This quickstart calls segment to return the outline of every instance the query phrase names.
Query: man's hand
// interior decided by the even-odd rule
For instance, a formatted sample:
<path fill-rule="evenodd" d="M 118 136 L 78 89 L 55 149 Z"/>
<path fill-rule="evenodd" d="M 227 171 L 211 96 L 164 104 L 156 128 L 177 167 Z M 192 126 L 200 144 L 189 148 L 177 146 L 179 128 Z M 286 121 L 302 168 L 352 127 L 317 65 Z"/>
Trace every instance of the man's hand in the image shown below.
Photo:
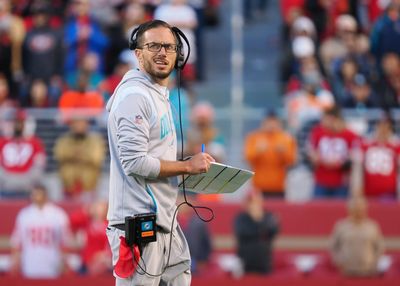
<path fill-rule="evenodd" d="M 187 162 L 188 166 L 188 170 L 187 170 L 189 174 L 196 174 L 205 173 L 209 170 L 211 162 L 215 162 L 214 158 L 210 155 L 207 153 L 199 153 L 191 157 Z"/>

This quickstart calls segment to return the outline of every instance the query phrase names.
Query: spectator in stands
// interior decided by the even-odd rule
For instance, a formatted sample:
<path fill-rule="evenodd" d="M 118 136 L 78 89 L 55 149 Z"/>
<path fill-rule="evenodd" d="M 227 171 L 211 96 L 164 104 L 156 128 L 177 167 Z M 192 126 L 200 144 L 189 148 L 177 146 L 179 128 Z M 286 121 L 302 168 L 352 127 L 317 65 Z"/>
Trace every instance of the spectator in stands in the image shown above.
<path fill-rule="evenodd" d="M 279 1 L 280 7 L 281 16 L 283 21 L 282 38 L 284 42 L 287 42 L 288 37 L 290 33 L 290 30 L 293 25 L 293 22 L 299 17 L 305 13 L 303 13 L 304 9 L 304 0 L 281 0 L 283 1 Z"/>
<path fill-rule="evenodd" d="M 0 72 L 0 111 L 2 111 L 6 109 L 12 108 L 16 106 L 16 102 L 15 101 L 11 99 L 10 93 L 9 84 L 6 77 L 2 74 Z"/>
<path fill-rule="evenodd" d="M 376 275 L 378 271 L 377 267 L 378 261 L 384 250 L 384 241 L 378 224 L 374 221 L 368 218 L 367 211 L 367 201 L 362 197 L 354 197 L 348 201 L 348 217 L 336 223 L 332 235 L 331 249 L 333 261 L 341 272 L 343 274 L 347 276 L 371 276 Z"/>
<path fill-rule="evenodd" d="M 384 13 L 375 23 L 372 30 L 370 35 L 371 43 L 371 51 L 376 58 L 379 67 L 380 62 L 385 54 L 391 52 L 398 54 L 400 54 L 400 41 L 398 25 L 400 25 L 400 3 L 396 0 L 391 0 L 391 1 Z"/>
<path fill-rule="evenodd" d="M 22 46 L 25 35 L 25 29 L 23 21 L 21 18 L 13 14 L 11 8 L 11 0 L 0 0 L 0 69 L 0 73 L 4 73 L 10 85 L 12 80 L 15 81 L 20 81 L 22 78 Z"/>
<path fill-rule="evenodd" d="M 345 198 L 348 192 L 350 163 L 351 152 L 355 145 L 358 138 L 353 132 L 347 129 L 338 107 L 334 107 L 326 110 L 321 120 L 321 123 L 312 129 L 308 141 L 308 157 L 314 170 L 315 185 L 314 194 L 314 198 L 330 197 Z"/>
<path fill-rule="evenodd" d="M 49 25 L 49 21 L 51 14 L 51 8 L 50 4 L 42 1 L 35 1 L 31 7 L 31 11 L 33 15 L 33 27 L 27 34 L 23 46 L 23 65 L 28 87 L 33 80 L 39 79 L 44 81 L 47 84 L 57 81 L 59 81 L 63 71 L 63 56 L 62 37 L 61 32 Z"/>
<path fill-rule="evenodd" d="M 72 15 L 67 21 L 64 28 L 64 41 L 66 46 L 65 63 L 65 73 L 75 72 L 78 68 L 85 54 L 89 52 L 94 52 L 98 57 L 99 61 L 98 72 L 104 72 L 104 55 L 108 45 L 108 40 L 98 24 L 90 15 L 90 4 L 89 0 L 75 0 L 70 2 L 71 6 Z"/>
<path fill-rule="evenodd" d="M 286 87 L 286 91 L 287 95 L 300 91 L 303 87 L 305 85 L 309 84 L 313 85 L 319 94 L 323 92 L 330 93 L 330 87 L 323 75 L 318 64 L 317 59 L 313 56 L 307 56 L 299 59 L 297 63 L 296 71 L 291 77 Z M 331 95 L 332 99 L 333 101 L 333 95 Z"/>
<path fill-rule="evenodd" d="M 342 108 L 353 108 L 363 110 L 370 108 L 379 108 L 378 100 L 376 95 L 371 88 L 370 84 L 365 76 L 361 74 L 354 75 L 353 83 L 350 87 L 349 91 L 341 103 Z"/>
<path fill-rule="evenodd" d="M 19 197 L 28 197 L 31 189 L 34 184 L 41 180 L 45 170 L 46 156 L 45 150 L 41 139 L 35 136 L 32 129 L 33 118 L 28 118 L 24 110 L 15 110 L 11 116 L 13 117 L 10 126 L 11 127 L 10 134 L 4 134 L 0 139 L 0 196 L 8 198 Z"/>
<path fill-rule="evenodd" d="M 50 106 L 50 101 L 48 87 L 44 81 L 40 79 L 35 79 L 37 80 L 33 80 L 30 88 L 28 100 L 25 104 L 29 107 L 36 108 L 45 108 Z"/>
<path fill-rule="evenodd" d="M 114 91 L 125 74 L 125 73 L 129 71 L 130 67 L 130 63 L 124 58 L 126 57 L 120 57 L 119 61 L 117 63 L 114 68 L 113 73 L 101 82 L 99 89 L 102 93 L 104 100 L 107 101 L 112 95 Z"/>
<path fill-rule="evenodd" d="M 58 278 L 66 269 L 66 265 L 65 252 L 69 245 L 70 241 L 69 224 L 68 217 L 64 210 L 49 201 L 46 188 L 41 185 L 37 185 L 31 189 L 31 204 L 20 211 L 17 216 L 13 233 L 11 237 L 12 255 L 12 261 L 11 270 L 13 274 L 21 273 L 24 277 L 31 278 Z"/>
<path fill-rule="evenodd" d="M 294 20 L 290 30 L 290 36 L 287 41 L 287 43 L 282 47 L 281 58 L 280 66 L 281 72 L 280 76 L 283 87 L 283 91 L 286 92 L 286 85 L 290 78 L 294 75 L 299 75 L 299 62 L 304 58 L 313 57 L 315 56 L 316 38 L 315 26 L 309 18 L 303 16 L 299 16 Z"/>
<path fill-rule="evenodd" d="M 363 190 L 363 195 L 369 198 L 392 199 L 396 199 L 397 195 L 398 179 L 400 159 L 400 143 L 399 139 L 394 132 L 394 124 L 389 113 L 384 112 L 378 121 L 375 126 L 374 133 L 369 137 L 362 140 L 360 147 L 355 154 L 354 159 L 353 174 L 354 176 L 352 182 L 358 183 L 351 189 L 356 190 Z"/>
<path fill-rule="evenodd" d="M 76 112 L 81 113 L 78 109 L 92 109 L 88 112 L 92 115 L 98 114 L 103 111 L 104 103 L 103 97 L 99 91 L 93 91 L 89 90 L 89 74 L 83 73 L 79 73 L 77 85 L 77 88 L 65 91 L 61 96 L 59 103 L 59 107 L 62 111 L 63 115 L 67 117 Z"/>
<path fill-rule="evenodd" d="M 187 135 L 186 154 L 195 154 L 201 151 L 202 144 L 204 144 L 208 154 L 209 154 L 218 162 L 223 162 L 225 159 L 226 150 L 225 152 L 224 140 L 215 126 L 215 113 L 214 109 L 210 103 L 206 102 L 199 102 L 193 106 L 191 113 L 191 128 L 189 128 Z"/>
<path fill-rule="evenodd" d="M 288 168 L 294 164 L 296 160 L 297 146 L 295 139 L 289 134 L 283 130 L 281 121 L 275 112 L 268 111 L 259 129 L 246 136 L 244 151 L 246 159 L 255 173 L 253 180 L 253 186 L 258 190 L 266 197 L 273 196 L 283 198 L 285 189 L 285 179 Z"/>
<path fill-rule="evenodd" d="M 245 210 L 237 215 L 234 221 L 234 229 L 238 247 L 237 252 L 244 265 L 244 269 L 246 273 L 257 273 L 264 274 L 272 272 L 273 264 L 272 249 L 272 245 L 275 237 L 279 231 L 279 224 L 275 215 L 263 209 L 263 199 L 261 193 L 251 190 L 246 199 Z"/>
<path fill-rule="evenodd" d="M 112 267 L 111 262 L 112 261 L 111 252 L 106 234 L 107 220 L 106 221 L 107 207 L 107 202 L 96 200 L 89 203 L 80 209 L 72 213 L 70 217 L 71 224 L 71 228 L 77 239 L 78 244 L 81 248 L 81 255 L 82 263 L 79 273 L 84 274 L 95 275 L 111 271 Z"/>
<path fill-rule="evenodd" d="M 191 271 L 196 275 L 201 275 L 203 271 L 207 269 L 207 264 L 209 263 L 212 250 L 211 239 L 207 223 L 200 219 L 198 215 L 188 206 L 184 205 L 179 209 L 178 218 L 179 223 L 184 233 L 186 239 L 188 243 L 191 257 Z M 182 194 L 179 194 L 177 204 L 184 202 L 184 198 Z M 191 201 L 193 204 L 193 199 Z"/>
<path fill-rule="evenodd" d="M 103 79 L 103 74 L 98 71 L 99 65 L 99 59 L 97 54 L 92 52 L 88 52 L 82 56 L 82 60 L 79 69 L 73 72 L 68 73 L 65 80 L 67 84 L 70 89 L 78 89 L 80 74 L 84 74 L 87 78 L 87 90 L 93 91 L 98 89 L 98 86 Z"/>
<path fill-rule="evenodd" d="M 335 26 L 337 20 L 342 14 L 346 14 L 350 12 L 349 1 L 345 0 L 339 0 L 335 1 L 327 0 L 304 0 L 304 6 L 305 14 L 309 15 L 317 29 L 318 39 L 321 41 L 332 36 L 334 34 Z"/>
<path fill-rule="evenodd" d="M 58 138 L 54 147 L 54 156 L 58 164 L 58 169 L 66 197 L 69 198 L 74 198 L 86 201 L 92 199 L 96 196 L 96 190 L 101 174 L 103 163 L 105 156 L 105 144 L 101 135 L 94 132 L 90 132 L 90 124 L 88 119 L 83 116 L 72 118 L 70 122 L 70 131 Z"/>
<path fill-rule="evenodd" d="M 353 46 L 356 40 L 357 27 L 357 23 L 355 19 L 350 15 L 341 15 L 336 19 L 335 26 L 335 35 L 326 39 L 321 45 L 319 50 L 321 59 L 324 67 L 325 72 L 329 75 L 333 75 L 333 64 L 337 59 L 346 57 L 349 54 L 352 44 Z"/>
<path fill-rule="evenodd" d="M 387 109 L 392 108 L 396 108 L 400 107 L 400 58 L 399 54 L 393 53 L 388 53 L 383 56 L 381 64 L 382 68 L 382 75 L 378 83 L 377 82 L 376 90 L 380 97 L 382 106 Z"/>
<path fill-rule="evenodd" d="M 183 79 L 191 81 L 196 79 L 195 69 L 196 61 L 196 53 L 197 55 L 196 46 L 196 41 L 194 31 L 198 24 L 197 16 L 195 10 L 191 6 L 187 4 L 187 0 L 171 0 L 162 4 L 158 6 L 154 12 L 154 18 L 157 19 L 162 20 L 168 23 L 172 26 L 175 26 L 182 30 L 189 42 L 191 51 L 188 61 L 182 73 Z M 187 46 L 186 48 L 184 44 L 184 51 L 186 52 Z"/>
<path fill-rule="evenodd" d="M 312 56 L 313 52 L 307 53 L 302 49 L 310 49 L 312 44 L 311 40 L 305 37 L 297 37 L 293 43 L 294 53 L 299 55 L 299 77 L 301 85 L 285 96 L 285 107 L 287 111 L 289 127 L 295 132 L 296 132 L 303 128 L 307 123 L 320 117 L 324 110 L 330 107 L 334 104 L 334 97 L 327 87 L 327 85 L 319 69 L 316 59 Z"/>
<path fill-rule="evenodd" d="M 332 79 L 332 86 L 336 101 L 341 102 L 344 100 L 350 91 L 351 88 L 354 83 L 354 77 L 361 72 L 357 62 L 354 58 L 350 57 L 345 57 L 337 66 L 335 71 L 333 72 Z"/>

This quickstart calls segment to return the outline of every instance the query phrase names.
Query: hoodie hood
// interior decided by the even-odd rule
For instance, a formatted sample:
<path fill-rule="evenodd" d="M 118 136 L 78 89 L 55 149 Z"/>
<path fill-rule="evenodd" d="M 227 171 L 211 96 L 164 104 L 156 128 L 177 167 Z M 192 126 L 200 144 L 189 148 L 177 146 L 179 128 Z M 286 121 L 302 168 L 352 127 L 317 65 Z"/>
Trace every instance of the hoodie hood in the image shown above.
<path fill-rule="evenodd" d="M 130 70 L 125 74 L 120 82 L 114 91 L 107 103 L 106 108 L 107 111 L 110 112 L 112 106 L 117 99 L 116 95 L 119 88 L 124 84 L 129 81 L 129 82 L 133 82 L 134 81 L 142 84 L 156 92 L 157 94 L 163 98 L 167 98 L 169 95 L 167 87 L 164 87 L 156 83 L 146 74 L 138 69 L 132 69 L 134 70 Z"/>

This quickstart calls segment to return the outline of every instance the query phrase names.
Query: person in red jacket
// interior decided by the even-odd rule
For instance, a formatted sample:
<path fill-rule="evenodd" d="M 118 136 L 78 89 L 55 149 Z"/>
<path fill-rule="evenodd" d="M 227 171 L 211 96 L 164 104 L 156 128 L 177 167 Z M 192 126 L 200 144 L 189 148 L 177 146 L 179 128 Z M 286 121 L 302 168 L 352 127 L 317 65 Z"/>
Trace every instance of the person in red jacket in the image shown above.
<path fill-rule="evenodd" d="M 358 136 L 346 128 L 339 109 L 334 107 L 325 111 L 320 124 L 314 127 L 311 132 L 308 141 L 308 156 L 314 169 L 315 186 L 314 193 L 314 197 L 318 198 L 325 197 L 332 197 L 343 198 L 347 196 L 349 183 L 350 159 L 351 150 L 356 144 L 358 140 Z"/>

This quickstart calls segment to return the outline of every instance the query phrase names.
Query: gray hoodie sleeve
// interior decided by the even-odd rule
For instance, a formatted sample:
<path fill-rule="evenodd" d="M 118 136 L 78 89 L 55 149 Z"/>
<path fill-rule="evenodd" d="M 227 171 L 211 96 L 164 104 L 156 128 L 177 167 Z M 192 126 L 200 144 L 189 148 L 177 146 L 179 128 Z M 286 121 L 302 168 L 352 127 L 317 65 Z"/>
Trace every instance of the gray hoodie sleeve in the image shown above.
<path fill-rule="evenodd" d="M 118 102 L 113 103 L 117 105 L 113 107 L 114 111 L 113 114 L 116 126 L 116 143 L 119 159 L 126 175 L 136 175 L 149 178 L 156 178 L 160 171 L 160 163 L 159 159 L 149 156 L 148 151 L 150 128 L 154 116 L 152 115 L 157 111 L 153 110 L 150 100 L 147 95 L 139 92 L 139 90 L 132 93 L 128 88 L 120 91 Z"/>

